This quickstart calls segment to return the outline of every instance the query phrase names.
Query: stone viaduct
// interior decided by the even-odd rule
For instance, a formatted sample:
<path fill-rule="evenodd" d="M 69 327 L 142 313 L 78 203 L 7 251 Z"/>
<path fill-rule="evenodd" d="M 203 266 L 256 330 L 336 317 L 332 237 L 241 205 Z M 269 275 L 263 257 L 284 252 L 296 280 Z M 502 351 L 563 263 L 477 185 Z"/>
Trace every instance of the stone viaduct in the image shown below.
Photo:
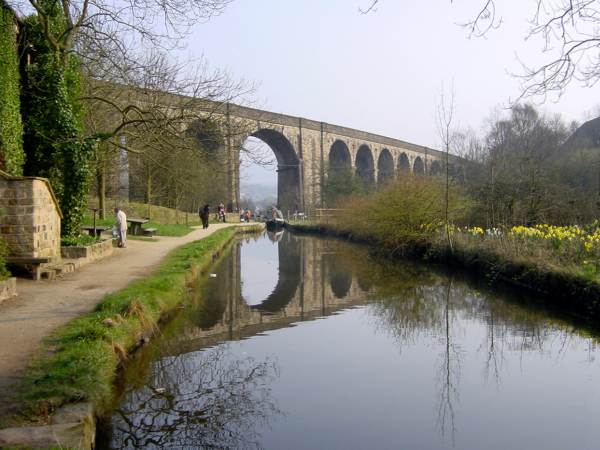
<path fill-rule="evenodd" d="M 277 160 L 278 182 L 278 202 L 283 211 L 309 211 L 323 206 L 322 189 L 329 175 L 349 171 L 359 176 L 366 185 L 379 185 L 408 173 L 427 175 L 435 175 L 442 172 L 445 160 L 444 153 L 431 148 L 376 134 L 313 120 L 248 107 L 225 102 L 219 102 L 156 91 L 126 88 L 105 83 L 97 83 L 100 88 L 109 86 L 114 97 L 148 108 L 168 108 L 173 116 L 188 116 L 182 121 L 182 132 L 195 120 L 209 117 L 218 123 L 226 139 L 224 144 L 227 157 L 227 183 L 230 209 L 240 206 L 240 153 L 248 137 L 252 136 L 266 143 L 272 150 Z M 450 170 L 459 158 L 450 154 L 449 164 Z"/>
<path fill-rule="evenodd" d="M 324 205 L 320 190 L 328 175 L 337 171 L 347 170 L 356 173 L 366 185 L 382 184 L 406 173 L 435 175 L 441 173 L 445 155 L 438 150 L 371 133 L 317 121 L 230 104 L 225 104 L 224 108 L 229 137 L 227 143 L 232 168 L 230 179 L 231 205 L 239 205 L 239 152 L 248 136 L 253 136 L 265 142 L 272 150 L 277 160 L 278 182 L 278 201 L 284 211 L 303 211 Z M 451 156 L 450 165 L 457 158 Z"/>

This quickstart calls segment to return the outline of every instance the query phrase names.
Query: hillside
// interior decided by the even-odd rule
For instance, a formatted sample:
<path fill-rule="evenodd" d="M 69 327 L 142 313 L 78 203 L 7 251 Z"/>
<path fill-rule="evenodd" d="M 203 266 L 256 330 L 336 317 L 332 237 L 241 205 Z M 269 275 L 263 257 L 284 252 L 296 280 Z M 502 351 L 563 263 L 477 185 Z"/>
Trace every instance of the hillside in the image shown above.
<path fill-rule="evenodd" d="M 596 148 L 600 146 L 600 117 L 599 117 L 586 122 L 577 129 L 566 141 L 562 147 L 568 150 Z"/>

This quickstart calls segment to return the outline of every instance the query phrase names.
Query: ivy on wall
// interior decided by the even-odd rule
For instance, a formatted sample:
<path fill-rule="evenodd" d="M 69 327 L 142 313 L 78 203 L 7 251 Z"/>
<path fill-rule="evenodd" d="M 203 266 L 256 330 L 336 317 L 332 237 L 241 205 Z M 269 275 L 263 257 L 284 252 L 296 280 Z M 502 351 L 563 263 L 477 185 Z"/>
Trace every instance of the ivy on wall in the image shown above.
<path fill-rule="evenodd" d="M 33 62 L 25 67 L 22 94 L 23 116 L 25 128 L 24 139 L 27 156 L 25 168 L 26 174 L 49 178 L 57 196 L 63 213 L 62 229 L 62 236 L 77 236 L 80 232 L 80 227 L 87 205 L 87 196 L 91 174 L 91 159 L 93 155 L 93 143 L 83 138 L 82 109 L 77 100 L 80 88 L 80 70 L 76 59 L 67 53 L 51 47 L 37 18 L 33 16 L 25 20 L 24 44 L 32 52 Z M 47 11 L 54 10 L 52 27 L 60 28 L 64 23 L 58 2 L 54 0 L 43 1 Z"/>
<path fill-rule="evenodd" d="M 25 156 L 23 149 L 23 127 L 20 109 L 20 92 L 19 65 L 17 53 L 17 40 L 13 13 L 0 1 L 0 160 L 1 168 L 12 175 L 22 175 Z"/>

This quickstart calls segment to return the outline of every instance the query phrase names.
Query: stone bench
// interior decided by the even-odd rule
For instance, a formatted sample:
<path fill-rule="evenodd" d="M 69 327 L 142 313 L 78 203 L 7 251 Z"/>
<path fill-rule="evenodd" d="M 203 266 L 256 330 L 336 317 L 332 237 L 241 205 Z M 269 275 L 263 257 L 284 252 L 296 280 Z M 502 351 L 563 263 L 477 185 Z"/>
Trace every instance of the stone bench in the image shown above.
<path fill-rule="evenodd" d="M 157 228 L 147 228 L 142 230 L 144 236 L 148 236 L 152 237 L 155 236 L 156 232 L 157 232 Z"/>
<path fill-rule="evenodd" d="M 103 232 L 109 229 L 109 227 L 103 226 L 95 226 L 97 227 L 91 226 L 82 226 L 80 230 L 87 231 L 90 236 L 96 237 L 100 237 L 102 233 Z"/>

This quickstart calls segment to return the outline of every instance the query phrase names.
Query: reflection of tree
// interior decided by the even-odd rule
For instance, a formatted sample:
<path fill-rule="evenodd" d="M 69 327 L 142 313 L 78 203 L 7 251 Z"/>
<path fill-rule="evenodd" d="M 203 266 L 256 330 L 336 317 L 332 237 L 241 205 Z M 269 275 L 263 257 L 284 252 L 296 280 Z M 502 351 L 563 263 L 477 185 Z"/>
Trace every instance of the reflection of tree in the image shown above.
<path fill-rule="evenodd" d="M 113 416 L 112 448 L 249 448 L 258 447 L 257 426 L 266 424 L 280 412 L 271 396 L 270 384 L 278 375 L 278 368 L 275 362 L 268 360 L 257 362 L 251 358 L 237 358 L 227 351 L 226 345 L 206 350 L 158 360 L 153 368 L 153 373 L 145 387 L 128 393 Z"/>
<path fill-rule="evenodd" d="M 499 327 L 495 322 L 495 312 L 491 309 L 487 317 L 486 350 L 486 357 L 484 365 L 484 377 L 487 381 L 491 375 L 497 385 L 500 385 L 501 378 L 500 373 L 501 372 L 500 368 L 504 360 L 503 351 L 504 337 L 503 328 Z M 496 335 L 500 330 L 500 336 Z"/>
<path fill-rule="evenodd" d="M 441 355 L 441 364 L 438 372 L 439 394 L 438 420 L 442 433 L 445 434 L 447 425 L 449 426 L 453 443 L 455 436 L 455 414 L 454 403 L 459 400 L 459 392 L 458 387 L 460 379 L 461 369 L 460 351 L 452 336 L 451 313 L 450 303 L 451 297 L 453 279 L 449 278 L 448 285 L 445 294 L 443 313 L 444 318 L 443 351 Z"/>

